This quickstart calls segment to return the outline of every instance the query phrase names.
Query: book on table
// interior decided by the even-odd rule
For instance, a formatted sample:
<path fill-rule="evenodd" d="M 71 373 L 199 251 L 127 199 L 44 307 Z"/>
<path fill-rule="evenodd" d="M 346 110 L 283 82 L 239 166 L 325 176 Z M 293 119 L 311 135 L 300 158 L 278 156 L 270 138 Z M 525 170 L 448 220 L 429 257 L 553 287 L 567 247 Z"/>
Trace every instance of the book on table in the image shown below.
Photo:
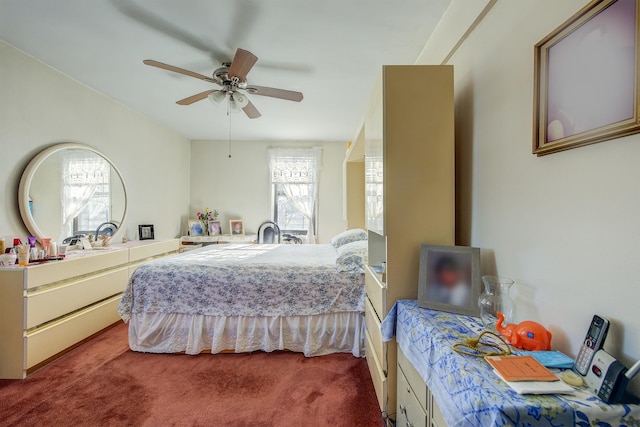
<path fill-rule="evenodd" d="M 487 356 L 486 360 L 500 375 L 506 381 L 512 382 L 523 381 L 557 381 L 559 378 L 532 356 Z"/>
<path fill-rule="evenodd" d="M 563 382 L 552 372 L 541 364 L 538 360 L 531 356 L 488 356 L 484 359 L 491 365 L 498 376 L 510 387 L 519 394 L 566 394 L 575 392 L 574 388 Z"/>

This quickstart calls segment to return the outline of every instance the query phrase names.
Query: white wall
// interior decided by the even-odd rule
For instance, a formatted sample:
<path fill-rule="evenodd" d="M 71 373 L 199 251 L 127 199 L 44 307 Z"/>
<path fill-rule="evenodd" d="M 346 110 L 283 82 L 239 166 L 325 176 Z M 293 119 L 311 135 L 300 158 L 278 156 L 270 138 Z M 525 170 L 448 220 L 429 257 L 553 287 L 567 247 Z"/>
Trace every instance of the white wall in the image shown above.
<path fill-rule="evenodd" d="M 533 0 L 528 1 L 498 1 L 447 63 L 455 65 L 457 169 L 457 243 L 484 248 L 484 272 L 503 275 L 517 280 L 514 294 L 517 305 L 516 320 L 530 319 L 540 321 L 553 331 L 553 347 L 573 355 L 577 353 L 591 317 L 596 312 L 614 320 L 606 348 L 627 363 L 640 358 L 640 317 L 637 310 L 640 297 L 640 206 L 640 134 L 538 158 L 531 154 L 533 99 L 533 45 L 586 4 L 586 0 Z M 417 63 L 438 63 L 438 59 L 424 55 Z M 633 389 L 640 392 L 640 380 L 634 380 Z"/>
<path fill-rule="evenodd" d="M 228 141 L 191 141 L 191 173 L 190 218 L 195 219 L 195 212 L 207 208 L 218 209 L 224 232 L 228 232 L 229 219 L 243 219 L 247 233 L 256 232 L 259 225 L 264 221 L 271 219 L 271 195 L 267 149 L 278 147 L 323 147 L 323 161 L 319 186 L 318 241 L 322 243 L 328 243 L 332 236 L 344 230 L 342 184 L 342 165 L 346 151 L 345 144 L 333 142 L 317 143 L 308 142 L 303 143 L 252 141 L 235 141 L 231 142 L 232 158 L 228 157 Z"/>
<path fill-rule="evenodd" d="M 137 224 L 155 224 L 156 239 L 179 236 L 181 224 L 186 222 L 189 199 L 189 141 L 146 117 L 94 91 L 0 41 L 0 200 L 2 207 L 0 215 L 0 233 L 10 245 L 14 236 L 25 239 L 28 234 L 21 220 L 17 204 L 17 193 L 20 177 L 29 160 L 45 147 L 61 142 L 78 142 L 93 146 L 110 158 L 118 167 L 124 176 L 128 190 L 129 209 L 126 227 L 128 238 L 137 238 Z"/>

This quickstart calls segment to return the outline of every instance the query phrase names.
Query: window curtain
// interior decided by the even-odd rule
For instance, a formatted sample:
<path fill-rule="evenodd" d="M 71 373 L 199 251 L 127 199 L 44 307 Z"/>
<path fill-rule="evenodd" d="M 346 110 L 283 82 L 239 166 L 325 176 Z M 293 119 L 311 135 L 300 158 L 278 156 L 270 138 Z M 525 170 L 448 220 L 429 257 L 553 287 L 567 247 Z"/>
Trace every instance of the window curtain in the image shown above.
<path fill-rule="evenodd" d="M 272 183 L 277 183 L 285 194 L 288 200 L 308 221 L 307 243 L 317 243 L 314 217 L 318 202 L 318 186 L 322 154 L 322 148 L 310 148 L 308 149 L 269 149 L 269 157 Z"/>
<path fill-rule="evenodd" d="M 88 205 L 100 184 L 108 182 L 110 167 L 109 163 L 100 156 L 93 154 L 87 154 L 86 151 L 73 151 L 65 154 L 63 159 L 62 176 L 63 182 L 61 198 L 62 206 L 62 216 L 63 222 L 62 233 L 64 237 L 70 237 L 73 233 L 73 221 Z"/>

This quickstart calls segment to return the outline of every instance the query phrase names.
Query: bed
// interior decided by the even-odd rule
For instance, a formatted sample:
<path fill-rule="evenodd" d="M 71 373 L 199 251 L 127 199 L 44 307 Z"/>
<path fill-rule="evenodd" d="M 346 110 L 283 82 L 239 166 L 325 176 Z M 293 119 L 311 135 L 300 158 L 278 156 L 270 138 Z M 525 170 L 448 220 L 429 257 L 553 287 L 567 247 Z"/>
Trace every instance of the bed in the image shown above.
<path fill-rule="evenodd" d="M 118 311 L 123 320 L 129 323 L 129 347 L 138 352 L 197 354 L 206 351 L 213 353 L 228 351 L 241 352 L 287 350 L 304 353 L 308 357 L 347 351 L 359 358 L 364 355 L 364 284 L 362 248 L 366 248 L 366 240 L 336 247 L 331 244 L 309 245 L 214 245 L 146 263 L 135 270 L 124 292 Z M 344 248 L 355 245 L 361 249 L 351 253 Z"/>

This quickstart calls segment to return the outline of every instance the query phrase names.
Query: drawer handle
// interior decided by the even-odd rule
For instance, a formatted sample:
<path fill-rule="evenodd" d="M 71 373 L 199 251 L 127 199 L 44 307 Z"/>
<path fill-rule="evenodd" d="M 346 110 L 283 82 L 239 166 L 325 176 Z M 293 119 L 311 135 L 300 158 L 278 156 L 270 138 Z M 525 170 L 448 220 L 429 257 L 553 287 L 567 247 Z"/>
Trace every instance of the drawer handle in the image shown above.
<path fill-rule="evenodd" d="M 401 404 L 400 406 L 400 410 L 401 414 L 406 414 L 406 410 L 405 406 Z"/>

